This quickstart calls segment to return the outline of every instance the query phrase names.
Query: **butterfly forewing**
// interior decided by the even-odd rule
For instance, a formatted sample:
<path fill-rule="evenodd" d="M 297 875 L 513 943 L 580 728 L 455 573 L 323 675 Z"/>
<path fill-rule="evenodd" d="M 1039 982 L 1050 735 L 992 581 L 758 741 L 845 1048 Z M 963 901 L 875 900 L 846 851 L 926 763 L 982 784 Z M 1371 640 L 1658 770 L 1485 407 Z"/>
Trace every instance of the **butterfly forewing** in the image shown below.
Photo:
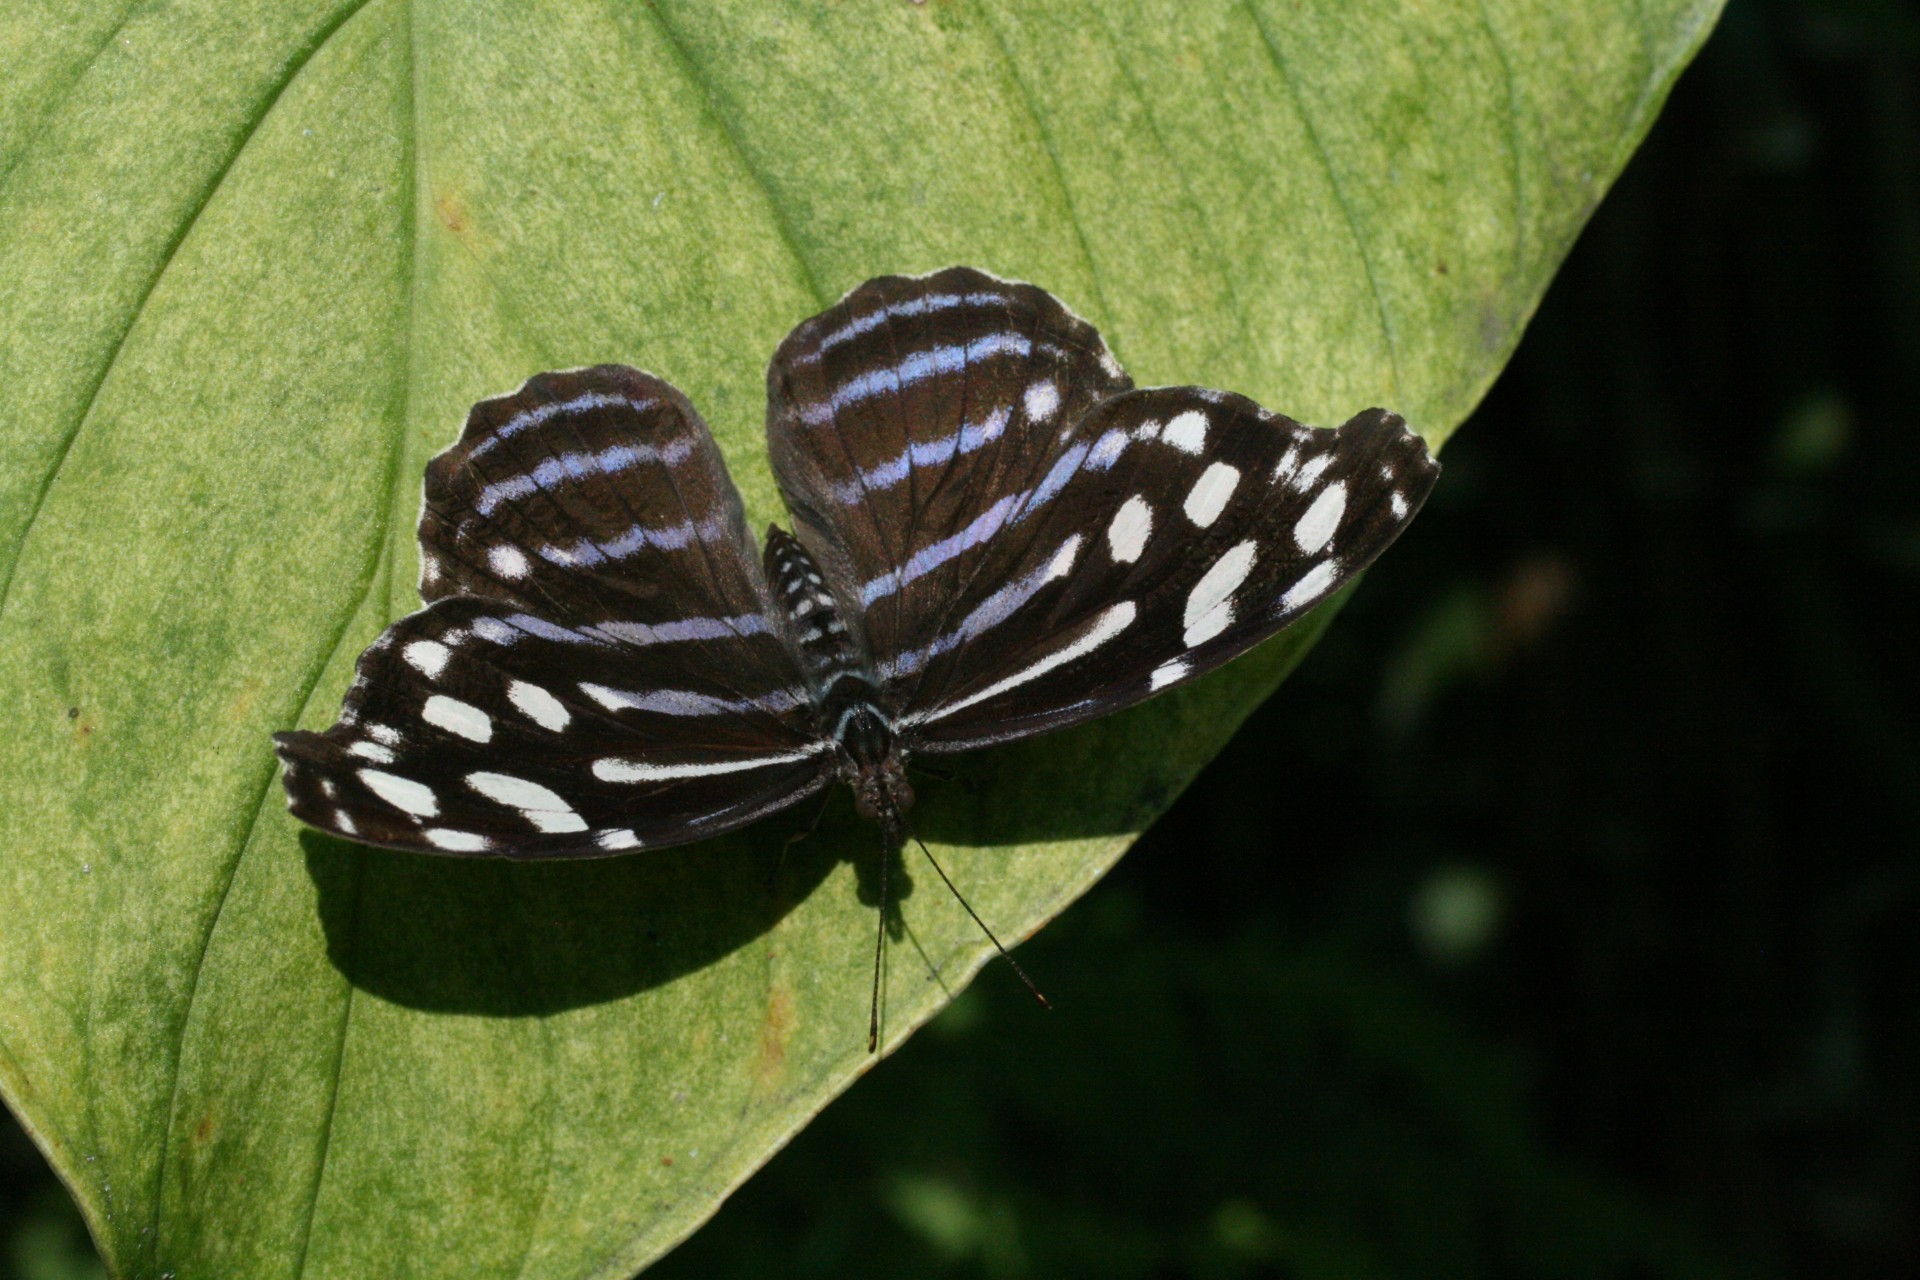
<path fill-rule="evenodd" d="M 679 391 L 657 378 L 620 365 L 537 375 L 514 394 L 477 403 L 460 440 L 428 465 L 421 528 L 423 598 L 475 595 L 503 600 L 569 625 L 594 625 L 635 644 L 698 639 L 726 641 L 729 664 L 750 664 L 741 682 L 746 689 L 778 679 L 790 664 L 739 497 L 706 426 Z M 663 652 L 664 661 L 701 668 L 699 645 Z"/>
<path fill-rule="evenodd" d="M 579 856 L 692 840 L 740 825 L 824 784 L 830 774 L 817 736 L 806 731 L 805 692 L 796 685 L 766 692 L 750 706 L 712 680 L 688 684 L 662 681 L 652 669 L 649 653 L 479 597 L 448 598 L 395 624 L 363 656 L 338 723 L 326 732 L 279 735 L 293 811 L 310 824 L 373 844 L 443 853 Z"/>
<path fill-rule="evenodd" d="M 1075 422 L 1098 401 L 1131 386 L 1095 330 L 1035 286 L 1002 281 L 972 269 L 954 268 L 921 278 L 882 277 L 860 286 L 834 307 L 797 327 L 777 352 L 769 371 L 768 437 L 773 466 L 801 537 L 820 564 L 882 670 L 919 645 L 949 610 L 962 607 L 982 549 L 999 536 L 1024 498 L 1044 490 L 1053 461 Z M 896 696 L 904 697 L 915 677 L 905 674 Z"/>
<path fill-rule="evenodd" d="M 1052 730 L 1119 709 L 1213 669 L 1281 628 L 1344 585 L 1393 540 L 1422 503 L 1437 472 L 1422 443 L 1395 416 L 1372 409 L 1335 431 L 1309 429 L 1241 397 L 1193 388 L 1162 388 L 1127 393 L 1099 404 L 1079 425 L 1053 500 L 1019 515 L 982 554 L 978 576 L 966 594 L 967 608 L 895 661 L 923 672 L 900 723 L 910 745 L 921 751 L 952 751 Z"/>

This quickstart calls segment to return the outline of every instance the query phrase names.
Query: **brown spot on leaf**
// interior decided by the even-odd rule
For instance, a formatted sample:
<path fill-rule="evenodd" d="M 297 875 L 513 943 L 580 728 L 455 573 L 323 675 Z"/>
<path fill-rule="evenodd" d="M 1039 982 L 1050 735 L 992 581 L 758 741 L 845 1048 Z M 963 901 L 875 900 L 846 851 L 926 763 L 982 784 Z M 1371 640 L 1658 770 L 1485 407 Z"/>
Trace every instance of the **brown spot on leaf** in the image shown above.
<path fill-rule="evenodd" d="M 760 1051 L 755 1064 L 755 1079 L 762 1088 L 769 1088 L 776 1084 L 784 1072 L 787 1046 L 796 1025 L 792 995 L 786 987 L 777 985 L 770 990 L 762 1034 Z"/>
<path fill-rule="evenodd" d="M 192 1137 L 193 1143 L 197 1146 L 205 1145 L 212 1135 L 214 1128 L 214 1119 L 212 1114 L 208 1112 L 194 1129 Z"/>
<path fill-rule="evenodd" d="M 456 235 L 464 233 L 466 226 L 464 210 L 456 196 L 451 192 L 442 192 L 436 197 L 435 206 L 436 213 L 442 223 Z"/>

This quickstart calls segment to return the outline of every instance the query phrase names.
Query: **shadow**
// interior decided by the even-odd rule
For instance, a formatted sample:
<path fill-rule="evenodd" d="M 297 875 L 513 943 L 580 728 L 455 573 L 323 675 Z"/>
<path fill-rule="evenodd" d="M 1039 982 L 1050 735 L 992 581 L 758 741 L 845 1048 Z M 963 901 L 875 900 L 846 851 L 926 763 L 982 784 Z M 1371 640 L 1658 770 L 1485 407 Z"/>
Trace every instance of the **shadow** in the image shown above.
<path fill-rule="evenodd" d="M 814 818 L 808 805 L 715 841 L 599 859 L 540 862 L 443 858 L 369 848 L 306 829 L 300 835 L 331 961 L 354 986 L 397 1004 L 424 1010 L 502 1016 L 539 1016 L 619 999 L 666 983 L 714 962 L 769 930 L 818 887 L 840 861 L 854 864 L 861 903 L 877 908 L 882 844 L 877 827 L 856 817 L 845 789 L 836 787 L 816 831 L 795 841 Z M 915 830 L 929 843 L 986 847 L 1140 831 L 1165 809 L 1307 646 L 1292 634 L 1205 681 L 1134 709 L 1046 738 L 927 761 L 946 778 L 916 778 Z M 899 907 L 916 888 L 902 850 L 891 850 L 887 931 L 895 943 L 906 937 Z"/>
<path fill-rule="evenodd" d="M 910 819 L 915 830 L 928 842 L 978 848 L 1137 833 L 1162 814 L 1314 644 L 1337 610 L 1325 608 L 1224 668 L 1184 688 L 1070 730 L 967 753 L 914 757 L 908 768 L 918 798 Z"/>
<path fill-rule="evenodd" d="M 845 854 L 861 859 L 869 843 L 849 804 L 834 802 L 835 819 L 779 854 L 792 825 L 784 816 L 719 840 L 616 857 L 535 863 L 434 857 L 365 847 L 308 829 L 300 835 L 332 964 L 356 987 L 398 1004 L 422 1010 L 504 1016 L 538 1016 L 619 999 L 704 967 L 766 932 L 816 889 Z"/>

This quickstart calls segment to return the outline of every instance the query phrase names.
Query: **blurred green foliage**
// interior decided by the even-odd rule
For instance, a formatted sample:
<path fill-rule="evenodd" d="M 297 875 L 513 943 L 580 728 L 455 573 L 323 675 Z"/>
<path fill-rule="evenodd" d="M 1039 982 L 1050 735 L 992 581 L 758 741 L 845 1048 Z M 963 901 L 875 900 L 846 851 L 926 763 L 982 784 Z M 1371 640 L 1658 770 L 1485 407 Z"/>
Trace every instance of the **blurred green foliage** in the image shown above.
<path fill-rule="evenodd" d="M 1920 972 L 1920 746 L 1912 655 L 1920 614 L 1920 510 L 1913 457 L 1920 358 L 1920 25 L 1909 10 L 1872 0 L 1738 0 L 1564 271 L 1501 385 L 1447 454 L 1448 477 L 1411 537 L 1375 571 L 1320 650 L 1099 890 L 1021 951 L 1060 1009 L 1043 1015 L 1006 974 L 990 975 L 802 1135 L 653 1276 L 1546 1277 L 1888 1275 L 1920 1272 L 1920 1026 L 1913 975 Z M 96 1275 L 76 1219 L 18 1133 L 0 1134 L 0 1274 L 35 1280 Z"/>

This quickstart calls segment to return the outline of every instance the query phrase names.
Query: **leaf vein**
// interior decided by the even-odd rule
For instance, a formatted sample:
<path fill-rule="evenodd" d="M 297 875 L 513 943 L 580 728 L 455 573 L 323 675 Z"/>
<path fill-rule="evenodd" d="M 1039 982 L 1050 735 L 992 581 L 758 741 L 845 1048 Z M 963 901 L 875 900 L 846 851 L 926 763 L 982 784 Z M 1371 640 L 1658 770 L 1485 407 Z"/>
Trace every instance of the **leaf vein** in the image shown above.
<path fill-rule="evenodd" d="M 54 121 L 92 69 L 105 54 L 135 14 L 152 7 L 152 0 L 145 3 L 130 3 L 122 12 L 98 44 L 78 66 L 68 80 L 45 103 L 31 135 L 25 138 L 17 152 L 0 170 L 0 189 L 4 187 L 16 169 L 40 144 L 51 130 Z"/>
<path fill-rule="evenodd" d="M 693 58 L 657 3 L 636 6 L 651 16 L 653 25 L 684 78 L 700 93 L 706 104 L 707 112 L 727 142 L 742 171 L 760 191 L 776 235 L 796 265 L 807 288 L 820 307 L 825 308 L 832 300 L 822 289 L 807 255 L 802 251 L 790 212 L 765 172 L 754 161 L 741 137 L 738 125 L 725 108 L 723 99 L 699 63 Z M 615 21 L 624 41 L 632 42 L 625 25 Z"/>
<path fill-rule="evenodd" d="M 1335 202 L 1347 223 L 1363 267 L 1378 315 L 1387 352 L 1395 391 L 1399 391 L 1402 383 L 1395 331 L 1367 242 L 1345 191 L 1344 185 L 1305 102 L 1289 63 L 1273 38 L 1252 0 L 1240 0 L 1257 30 L 1280 79 L 1286 88 L 1311 145 L 1327 176 Z"/>
<path fill-rule="evenodd" d="M 1072 194 L 1055 142 L 1038 109 L 1000 30 L 991 17 L 987 6 L 979 9 L 982 24 L 993 39 L 1008 81 L 1014 88 L 1032 124 L 1060 193 L 1065 211 L 1087 269 L 1090 284 L 1102 328 L 1114 317 L 1104 294 L 1099 268 Z"/>
<path fill-rule="evenodd" d="M 1486 0 L 1476 0 L 1481 21 L 1503 73 L 1507 99 L 1505 118 L 1506 147 L 1510 161 L 1514 200 L 1513 268 L 1516 279 L 1525 268 L 1525 234 L 1528 206 L 1520 131 L 1522 117 L 1521 98 L 1511 59 L 1494 23 Z"/>
<path fill-rule="evenodd" d="M 397 7 L 405 28 L 403 44 L 407 54 L 406 166 L 412 181 L 413 203 L 406 270 L 406 348 L 403 360 L 396 427 L 388 459 L 386 522 L 360 605 L 348 614 L 348 625 L 370 599 L 382 564 L 385 569 L 384 592 L 391 612 L 398 523 L 394 515 L 413 414 L 418 351 L 420 258 L 427 210 L 426 171 L 420 147 L 420 65 L 413 0 L 401 0 Z M 354 1006 L 355 986 L 348 978 L 331 1071 L 325 1119 L 321 1127 L 294 1271 L 295 1278 L 304 1276 L 330 1154 Z M 364 857 L 356 853 L 353 859 L 353 910 L 348 947 L 358 945 L 365 866 Z"/>
<path fill-rule="evenodd" d="M 102 391 L 140 319 L 185 242 L 237 162 L 292 83 L 349 20 L 365 8 L 372 0 L 353 0 L 328 24 L 318 30 L 309 44 L 290 59 L 281 80 L 271 86 L 257 114 L 244 125 L 234 145 L 175 232 L 113 342 L 107 356 L 87 392 L 85 401 L 55 450 L 53 460 L 35 494 L 0 583 L 0 619 L 4 617 L 17 570 L 44 506 L 85 424 L 90 421 Z"/>

